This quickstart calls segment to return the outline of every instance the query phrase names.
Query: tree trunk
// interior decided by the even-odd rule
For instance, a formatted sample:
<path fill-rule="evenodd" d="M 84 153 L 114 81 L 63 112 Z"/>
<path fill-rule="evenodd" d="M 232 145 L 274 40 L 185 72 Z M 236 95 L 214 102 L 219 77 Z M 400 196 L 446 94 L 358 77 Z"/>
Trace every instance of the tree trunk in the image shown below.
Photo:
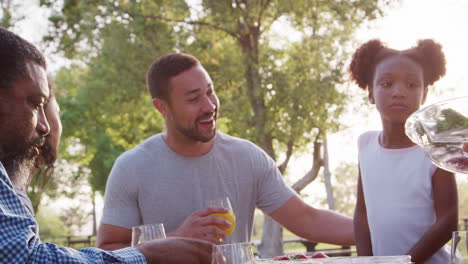
<path fill-rule="evenodd" d="M 239 22 L 238 26 L 239 37 L 238 39 L 244 55 L 246 63 L 246 69 L 245 74 L 247 82 L 247 91 L 254 114 L 253 119 L 253 123 L 256 129 L 256 140 L 258 144 L 272 159 L 276 161 L 276 157 L 273 145 L 273 139 L 270 132 L 266 131 L 265 124 L 266 115 L 264 98 L 261 89 L 261 80 L 259 72 L 259 60 L 258 43 L 260 35 L 260 31 L 258 26 L 251 25 Z M 282 227 L 265 214 L 261 244 L 259 246 L 259 254 L 261 258 L 277 256 L 283 254 L 282 235 Z"/>
<path fill-rule="evenodd" d="M 262 237 L 261 242 L 258 248 L 259 256 L 261 258 L 269 258 L 283 254 L 283 244 L 282 240 L 283 234 L 283 229 L 280 225 L 267 215 L 264 215 L 264 220 Z"/>
<path fill-rule="evenodd" d="M 320 170 L 320 169 L 323 165 L 323 160 L 321 156 L 321 146 L 322 144 L 316 139 L 314 143 L 314 151 L 313 155 L 312 168 L 300 179 L 295 183 L 291 187 L 298 193 L 299 193 L 310 183 L 316 179 Z"/>
<path fill-rule="evenodd" d="M 327 202 L 330 210 L 334 210 L 336 209 L 335 200 L 333 193 L 333 188 L 331 180 L 331 173 L 329 167 L 329 163 L 328 148 L 327 141 L 326 136 L 323 145 L 323 153 L 324 151 L 323 158 L 324 174 L 326 191 L 327 197 Z"/>

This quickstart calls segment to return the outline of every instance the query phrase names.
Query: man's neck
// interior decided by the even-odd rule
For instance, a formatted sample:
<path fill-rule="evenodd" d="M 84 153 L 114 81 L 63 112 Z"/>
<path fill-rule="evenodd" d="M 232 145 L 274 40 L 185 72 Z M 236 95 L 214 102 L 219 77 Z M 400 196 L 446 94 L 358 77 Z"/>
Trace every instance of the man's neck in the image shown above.
<path fill-rule="evenodd" d="M 195 141 L 187 138 L 183 136 L 177 136 L 171 133 L 166 132 L 163 136 L 165 142 L 173 151 L 182 156 L 189 157 L 198 157 L 207 154 L 211 150 L 214 145 L 216 136 L 208 142 Z"/>

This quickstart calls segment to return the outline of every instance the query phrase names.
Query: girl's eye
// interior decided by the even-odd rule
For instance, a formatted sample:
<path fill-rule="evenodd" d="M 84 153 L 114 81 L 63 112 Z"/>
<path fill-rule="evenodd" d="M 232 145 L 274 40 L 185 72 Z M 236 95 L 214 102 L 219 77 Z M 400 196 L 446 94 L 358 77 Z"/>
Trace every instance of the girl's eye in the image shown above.
<path fill-rule="evenodd" d="M 380 85 L 385 88 L 388 87 L 389 87 L 393 84 L 389 81 L 384 81 L 380 82 Z"/>
<path fill-rule="evenodd" d="M 196 102 L 197 101 L 199 97 L 194 97 L 196 98 L 189 99 L 189 102 Z"/>
<path fill-rule="evenodd" d="M 416 82 L 411 82 L 408 84 L 408 88 L 416 88 L 420 85 Z"/>

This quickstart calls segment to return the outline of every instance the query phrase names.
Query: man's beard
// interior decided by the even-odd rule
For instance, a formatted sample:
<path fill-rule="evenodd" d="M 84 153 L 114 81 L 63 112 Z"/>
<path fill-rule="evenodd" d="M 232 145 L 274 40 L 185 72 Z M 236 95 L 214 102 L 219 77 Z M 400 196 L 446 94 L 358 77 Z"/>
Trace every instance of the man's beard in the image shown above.
<path fill-rule="evenodd" d="M 44 144 L 44 136 L 29 143 L 21 149 L 16 149 L 16 151 L 9 151 L 4 148 L 0 149 L 0 159 L 13 185 L 24 190 L 25 190 L 29 184 L 30 178 L 31 173 L 35 166 L 37 155 L 35 148 L 37 148 Z"/>
<path fill-rule="evenodd" d="M 13 159 L 5 160 L 5 162 L 2 161 L 12 183 L 16 187 L 25 190 L 29 184 L 31 173 L 34 167 L 35 161 L 30 159 L 22 159 L 18 157 L 17 159 Z"/>
<path fill-rule="evenodd" d="M 57 158 L 57 154 L 56 152 L 51 145 L 49 140 L 46 139 L 44 144 L 39 148 L 39 152 L 40 152 L 39 158 L 36 158 L 36 167 L 39 167 L 44 165 L 48 167 L 54 167 L 54 164 Z"/>
<path fill-rule="evenodd" d="M 216 132 L 217 111 L 214 116 L 215 126 L 214 133 L 211 135 L 207 137 L 202 136 L 199 131 L 198 127 L 198 123 L 199 121 L 204 119 L 208 116 L 211 116 L 211 114 L 198 117 L 195 121 L 195 123 L 193 127 L 187 128 L 182 127 L 179 122 L 175 119 L 172 120 L 175 128 L 178 131 L 185 136 L 190 139 L 201 142 L 205 143 L 210 141 L 211 140 L 212 140 L 216 133 Z"/>

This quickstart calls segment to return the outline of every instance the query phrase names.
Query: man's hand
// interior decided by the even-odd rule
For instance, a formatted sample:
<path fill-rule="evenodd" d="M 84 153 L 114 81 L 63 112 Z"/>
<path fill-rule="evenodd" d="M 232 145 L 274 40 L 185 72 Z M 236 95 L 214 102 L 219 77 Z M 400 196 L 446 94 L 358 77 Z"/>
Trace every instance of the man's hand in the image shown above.
<path fill-rule="evenodd" d="M 168 237 L 182 237 L 193 238 L 207 241 L 216 244 L 221 244 L 222 240 L 225 236 L 225 233 L 220 227 L 230 228 L 231 224 L 230 222 L 217 216 L 210 215 L 210 214 L 219 213 L 223 214 L 228 212 L 228 209 L 220 207 L 210 207 L 195 212 L 186 219 L 179 228 L 172 232 L 168 233 Z"/>
<path fill-rule="evenodd" d="M 136 246 L 136 249 L 140 251 L 145 256 L 147 263 L 168 264 L 178 264 L 182 263 L 191 264 L 211 264 L 212 244 L 204 241 L 185 238 L 168 238 L 164 239 L 158 239 L 142 243 Z"/>

